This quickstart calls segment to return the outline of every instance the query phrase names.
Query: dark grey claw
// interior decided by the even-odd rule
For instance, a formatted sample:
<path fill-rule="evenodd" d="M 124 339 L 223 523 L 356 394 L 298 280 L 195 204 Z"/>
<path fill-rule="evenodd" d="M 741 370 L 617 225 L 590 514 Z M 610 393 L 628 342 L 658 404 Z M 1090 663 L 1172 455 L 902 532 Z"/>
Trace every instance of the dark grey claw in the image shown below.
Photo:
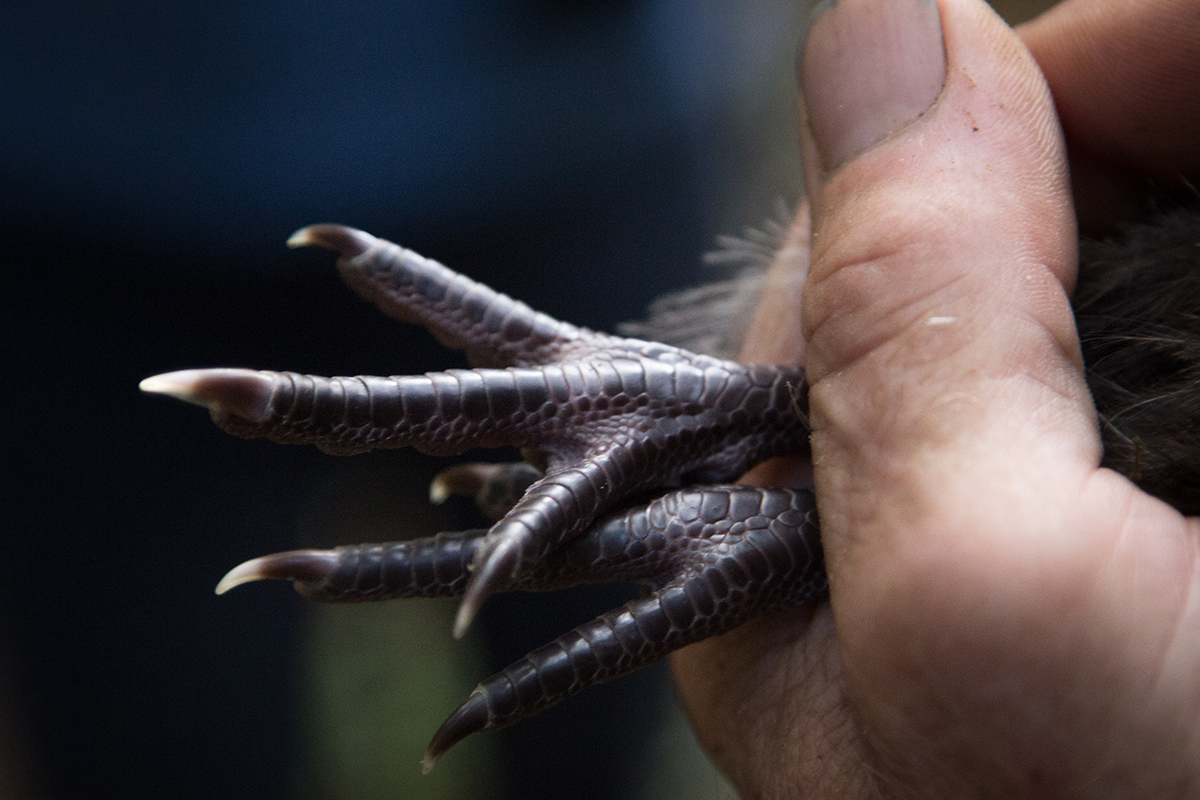
<path fill-rule="evenodd" d="M 651 587 L 651 595 L 594 620 L 484 681 L 437 733 L 425 758 L 426 770 L 451 744 L 476 731 L 509 724 L 590 685 L 632 671 L 677 647 L 735 627 L 755 615 L 822 596 L 826 588 L 813 499 L 809 493 L 729 487 L 674 492 L 640 508 L 596 520 L 618 504 L 642 492 L 696 483 L 725 482 L 772 455 L 807 452 L 806 387 L 801 369 L 747 366 L 655 343 L 609 336 L 560 322 L 403 248 L 341 225 L 316 225 L 297 232 L 288 243 L 334 249 L 345 281 L 391 316 L 424 325 L 445 344 L 465 350 L 475 369 L 406 377 L 327 378 L 238 369 L 188 370 L 148 378 L 141 388 L 204 405 L 223 428 L 239 435 L 315 444 L 331 453 L 410 445 L 430 454 L 452 454 L 477 446 L 518 445 L 532 464 L 492 506 L 504 516 L 490 529 L 396 544 L 282 553 L 245 562 L 222 579 L 217 592 L 257 579 L 291 579 L 301 593 L 318 600 L 342 603 L 400 597 L 465 595 L 455 629 L 460 633 L 490 592 L 506 589 L 545 590 L 587 582 L 634 581 Z M 1200 217 L 1184 214 L 1133 235 L 1128 247 L 1101 246 L 1081 268 L 1075 304 L 1089 381 L 1104 427 L 1105 463 L 1186 512 L 1200 511 L 1200 460 L 1190 443 L 1200 375 L 1197 259 Z M 476 466 L 441 475 L 433 488 L 437 495 L 503 482 Z"/>
<path fill-rule="evenodd" d="M 445 346 L 466 351 L 472 366 L 535 366 L 586 354 L 611 338 L 552 318 L 407 249 L 357 230 L 340 225 L 322 224 L 300 229 L 288 241 L 289 246 L 318 245 L 339 253 L 338 269 L 348 285 L 391 317 L 427 327 Z"/>
<path fill-rule="evenodd" d="M 549 553 L 587 528 L 600 514 L 625 499 L 656 488 L 729 481 L 770 456 L 805 451 L 808 436 L 803 371 L 793 368 L 748 366 L 663 345 L 600 334 L 560 322 L 398 246 L 342 226 L 319 225 L 295 233 L 292 244 L 320 243 L 343 254 L 338 264 L 346 281 L 392 316 L 423 324 L 449 345 L 465 348 L 474 363 L 509 367 L 450 371 L 417 376 L 336 378 L 243 370 L 193 370 L 147 379 L 142 387 L 206 405 L 221 428 L 237 435 L 286 443 L 313 443 L 330 453 L 351 454 L 377 448 L 409 446 L 434 455 L 451 455 L 476 447 L 520 446 L 545 473 L 494 527 L 479 549 L 455 628 L 461 634 L 488 595 L 513 583 Z"/>
<path fill-rule="evenodd" d="M 675 493 L 634 512 L 613 518 L 576 542 L 595 553 L 587 572 L 591 578 L 651 580 L 670 576 L 646 598 L 627 603 L 526 656 L 480 684 L 433 737 L 423 763 L 426 772 L 445 751 L 470 734 L 513 724 L 593 685 L 611 680 L 646 666 L 680 647 L 730 630 L 759 615 L 822 597 L 827 589 L 814 500 L 810 492 L 767 491 L 742 487 L 717 487 L 707 490 Z"/>
<path fill-rule="evenodd" d="M 464 531 L 398 543 L 353 545 L 329 550 L 295 550 L 256 558 L 235 567 L 218 584 L 216 593 L 221 594 L 244 583 L 263 579 L 291 580 L 299 594 L 320 602 L 361 602 L 420 597 L 448 597 L 461 595 L 466 586 L 469 565 L 485 531 Z"/>
<path fill-rule="evenodd" d="M 645 505 L 610 516 L 539 562 L 513 586 L 526 591 L 546 591 L 591 582 L 636 582 L 653 587 L 650 596 L 603 615 L 530 654 L 483 682 L 437 732 L 426 756 L 426 766 L 468 734 L 512 724 L 589 687 L 644 667 L 681 646 L 727 631 L 760 614 L 822 597 L 826 587 L 814 499 L 811 493 L 729 486 L 674 492 Z M 256 559 L 234 569 L 217 590 L 258 578 L 291 578 L 302 595 L 325 602 L 361 602 L 406 597 L 456 596 L 465 590 L 471 562 L 483 540 L 483 532 L 475 531 L 391 544 L 351 546 L 327 551 L 294 551 Z"/>
<path fill-rule="evenodd" d="M 730 597 L 713 597 L 705 585 L 691 594 L 677 586 L 646 599 L 631 601 L 621 608 L 605 614 L 529 654 L 479 684 L 464 703 L 445 721 L 431 740 L 422 764 L 427 773 L 439 757 L 460 741 L 475 733 L 506 727 L 546 709 L 592 685 L 618 678 L 656 662 L 664 655 L 685 645 L 731 629 L 757 614 L 744 618 L 729 618 L 729 627 L 702 625 L 698 605 L 707 610 L 730 601 Z"/>

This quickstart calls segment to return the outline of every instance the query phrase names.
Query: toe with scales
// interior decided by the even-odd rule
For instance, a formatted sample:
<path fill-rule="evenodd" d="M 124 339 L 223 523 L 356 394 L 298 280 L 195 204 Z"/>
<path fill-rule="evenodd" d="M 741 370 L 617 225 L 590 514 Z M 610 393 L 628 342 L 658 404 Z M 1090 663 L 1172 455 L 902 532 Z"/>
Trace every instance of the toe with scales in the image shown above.
<path fill-rule="evenodd" d="M 641 506 L 610 515 L 542 560 L 511 588 L 545 592 L 586 582 L 636 582 L 652 587 L 648 595 L 600 616 L 526 656 L 481 683 L 435 734 L 425 759 L 427 767 L 454 744 L 472 733 L 508 726 L 592 685 L 641 669 L 679 647 L 729 630 L 758 615 L 821 597 L 827 589 L 812 493 L 727 486 L 677 491 Z M 225 588 L 259 578 L 290 579 L 307 598 L 328 602 L 356 602 L 409 597 L 459 596 L 465 589 L 471 561 L 487 535 L 482 530 L 389 544 L 350 546 L 327 551 L 293 551 L 255 559 L 232 570 L 220 584 Z"/>
<path fill-rule="evenodd" d="M 769 540 L 744 539 L 716 490 L 707 496 L 717 510 L 711 536 L 662 536 L 682 549 L 716 556 L 727 572 L 673 559 L 610 521 L 588 526 L 605 508 L 644 489 L 695 481 L 725 481 L 768 454 L 806 452 L 806 394 L 802 371 L 737 365 L 655 343 L 607 336 L 552 319 L 405 249 L 343 226 L 319 225 L 297 231 L 290 246 L 318 245 L 338 252 L 340 273 L 353 288 L 396 319 L 422 324 L 446 345 L 465 350 L 474 369 L 410 378 L 323 378 L 247 370 L 189 370 L 148 378 L 141 388 L 205 406 L 220 426 L 240 435 L 312 443 L 337 454 L 408 445 L 437 454 L 493 443 L 523 446 L 537 469 L 513 482 L 498 481 L 493 518 L 515 511 L 516 494 L 570 468 L 607 459 L 591 511 L 574 496 L 556 496 L 530 539 L 515 538 L 531 554 L 505 588 L 527 589 L 603 580 L 634 580 L 650 584 L 667 620 L 680 623 L 667 612 L 698 574 L 707 576 L 718 594 L 695 593 L 688 604 L 707 625 L 682 625 L 699 639 L 777 604 L 796 604 L 825 591 L 814 513 L 809 509 L 799 535 L 780 535 L 777 523 Z M 1100 261 L 1082 267 L 1075 302 L 1093 394 L 1105 425 L 1105 464 L 1123 474 L 1142 473 L 1145 433 L 1117 431 L 1113 421 L 1166 391 L 1158 384 L 1133 393 L 1091 339 L 1124 347 L 1141 336 L 1151 310 L 1136 304 L 1184 295 L 1178 281 L 1194 281 L 1196 214 L 1167 242 L 1131 236 L 1129 264 L 1138 270 L 1139 281 L 1111 280 L 1119 253 L 1092 255 Z M 463 596 L 479 552 L 498 536 L 478 530 L 400 544 L 286 553 L 252 560 L 230 571 L 217 591 L 260 579 L 291 579 L 300 592 L 318 600 L 351 602 L 405 596 Z M 644 633 L 661 647 L 668 630 L 647 611 L 645 627 L 621 625 L 642 615 L 625 607 L 590 623 L 484 682 L 436 734 L 424 763 L 427 770 L 446 748 L 471 732 L 510 723 L 576 688 L 561 669 L 573 653 L 611 653 L 595 643 L 623 644 L 620 631 Z M 1195 509 L 1194 482 L 1179 484 L 1178 474 L 1195 476 L 1195 464 L 1175 457 L 1174 432 L 1159 424 L 1166 441 L 1149 448 L 1164 461 L 1154 472 L 1174 481 L 1145 487 L 1183 510 Z M 479 491 L 493 479 L 470 469 L 465 482 L 448 479 L 434 488 L 437 499 L 472 485 Z M 740 558 L 721 558 L 714 540 L 751 541 Z M 1114 336 L 1103 333 L 1113 319 L 1129 319 L 1136 330 Z M 749 586 L 763 586 L 759 612 L 747 599 Z M 1165 264 L 1160 252 L 1168 245 L 1184 256 Z M 775 402 L 782 386 L 791 414 L 782 412 Z M 688 504 L 686 491 L 661 498 Z M 608 632 L 593 641 L 578 632 L 584 630 Z M 1174 367 L 1163 374 L 1172 379 L 1186 370 Z M 592 682 L 614 676 L 597 670 Z M 778 539 L 796 546 L 773 550 Z M 766 492 L 776 503 L 788 493 Z M 1140 287 L 1123 300 L 1125 285 Z M 1163 275 L 1143 268 L 1157 262 Z M 1143 358 L 1127 357 L 1140 370 Z"/>
<path fill-rule="evenodd" d="M 663 345 L 592 332 L 553 319 L 421 256 L 365 233 L 331 224 L 299 230 L 290 240 L 293 245 L 315 244 L 338 251 L 340 273 L 354 289 L 395 318 L 422 324 L 446 344 L 465 349 L 476 368 L 413 376 L 335 378 L 242 369 L 187 370 L 146 379 L 142 388 L 206 406 L 219 426 L 236 435 L 292 443 L 312 443 L 332 454 L 349 454 L 377 448 L 409 446 L 434 455 L 450 455 L 476 447 L 514 445 L 531 454 L 546 471 L 490 532 L 477 560 L 455 629 L 463 631 L 487 596 L 510 585 L 550 552 L 587 528 L 598 516 L 622 501 L 656 488 L 732 480 L 753 465 L 776 454 L 802 452 L 807 446 L 802 370 L 739 364 Z"/>

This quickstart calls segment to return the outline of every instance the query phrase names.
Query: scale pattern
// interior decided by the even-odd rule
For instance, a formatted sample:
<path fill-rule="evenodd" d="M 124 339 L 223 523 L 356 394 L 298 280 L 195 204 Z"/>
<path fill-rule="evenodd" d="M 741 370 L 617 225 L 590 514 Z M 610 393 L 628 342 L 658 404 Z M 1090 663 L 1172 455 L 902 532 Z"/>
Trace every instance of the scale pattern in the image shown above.
<path fill-rule="evenodd" d="M 240 369 L 191 370 L 148 378 L 142 388 L 204 405 L 223 429 L 240 436 L 309 444 L 339 455 L 407 445 L 438 456 L 502 444 L 521 446 L 527 465 L 461 465 L 438 476 L 431 494 L 470 494 L 498 522 L 491 528 L 407 542 L 278 553 L 238 565 L 218 586 L 218 593 L 253 579 L 286 578 L 311 599 L 328 602 L 359 602 L 404 597 L 463 596 L 455 631 L 460 635 L 488 594 L 501 590 L 545 591 L 588 582 L 634 581 L 649 593 L 536 650 L 480 684 L 434 736 L 425 767 L 470 733 L 511 724 L 593 684 L 629 673 L 688 643 L 729 630 L 760 614 L 822 598 L 827 590 L 814 499 L 810 492 L 696 484 L 727 483 L 767 457 L 808 452 L 807 390 L 802 369 L 745 365 L 654 342 L 615 337 L 560 322 L 398 246 L 342 226 L 322 225 L 300 230 L 288 244 L 318 244 L 341 253 L 338 266 L 347 283 L 394 318 L 425 325 L 446 345 L 465 350 L 474 368 L 415 376 L 334 378 Z M 1200 287 L 1200 215 L 1184 214 L 1129 237 L 1129 245 L 1100 247 L 1081 269 L 1075 310 L 1106 449 L 1104 463 L 1185 511 L 1199 510 L 1200 467 L 1191 435 L 1200 366 L 1194 310 Z M 644 505 L 623 509 L 623 504 L 653 490 L 674 490 Z"/>

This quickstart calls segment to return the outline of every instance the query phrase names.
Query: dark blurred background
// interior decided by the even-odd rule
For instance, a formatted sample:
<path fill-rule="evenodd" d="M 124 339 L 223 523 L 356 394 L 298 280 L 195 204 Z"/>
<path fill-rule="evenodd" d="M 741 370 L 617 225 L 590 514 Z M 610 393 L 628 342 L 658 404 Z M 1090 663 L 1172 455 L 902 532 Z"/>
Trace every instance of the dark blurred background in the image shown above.
<path fill-rule="evenodd" d="M 217 599 L 211 589 L 226 570 L 246 558 L 285 548 L 401 538 L 481 524 L 465 503 L 428 507 L 427 482 L 446 463 L 395 451 L 344 459 L 225 436 L 196 408 L 136 392 L 141 377 L 187 366 L 246 366 L 331 374 L 412 374 L 464 364 L 425 333 L 387 320 L 338 283 L 329 253 L 285 250 L 283 240 L 303 223 L 338 220 L 393 239 L 554 315 L 603 330 L 636 316 L 655 295 L 705 279 L 698 257 L 718 235 L 757 223 L 800 195 L 792 70 L 799 15 L 789 0 L 444 0 L 433 3 L 6 0 L 0 20 L 0 230 L 5 268 L 0 293 L 4 364 L 3 580 L 0 593 L 0 798 L 155 798 L 725 797 L 729 792 L 700 756 L 660 668 L 593 690 L 510 730 L 473 737 L 422 778 L 417 763 L 438 724 L 484 675 L 630 596 L 620 589 L 494 598 L 462 643 L 448 636 L 453 602 L 421 601 L 373 607 L 313 608 L 281 584 L 249 586 Z M 1017 21 L 1034 13 L 1022 3 L 1001 10 Z"/>

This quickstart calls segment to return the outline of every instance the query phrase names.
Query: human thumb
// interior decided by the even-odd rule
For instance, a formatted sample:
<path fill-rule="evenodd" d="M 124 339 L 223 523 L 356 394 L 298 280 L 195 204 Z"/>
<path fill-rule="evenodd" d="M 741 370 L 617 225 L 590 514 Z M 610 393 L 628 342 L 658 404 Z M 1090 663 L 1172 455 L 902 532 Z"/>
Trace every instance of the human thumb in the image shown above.
<path fill-rule="evenodd" d="M 799 62 L 806 178 L 813 211 L 812 260 L 803 302 L 816 482 L 834 606 L 851 686 L 879 685 L 915 666 L 879 656 L 881 650 L 921 657 L 979 624 L 966 613 L 980 597 L 1016 595 L 1025 587 L 1004 568 L 1015 556 L 1054 540 L 1063 521 L 1034 501 L 1045 491 L 1073 492 L 1099 462 L 1099 445 L 1069 304 L 1076 259 L 1076 236 L 1062 138 L 1048 91 L 1036 64 L 1011 30 L 980 0 L 828 0 L 817 7 Z"/>

